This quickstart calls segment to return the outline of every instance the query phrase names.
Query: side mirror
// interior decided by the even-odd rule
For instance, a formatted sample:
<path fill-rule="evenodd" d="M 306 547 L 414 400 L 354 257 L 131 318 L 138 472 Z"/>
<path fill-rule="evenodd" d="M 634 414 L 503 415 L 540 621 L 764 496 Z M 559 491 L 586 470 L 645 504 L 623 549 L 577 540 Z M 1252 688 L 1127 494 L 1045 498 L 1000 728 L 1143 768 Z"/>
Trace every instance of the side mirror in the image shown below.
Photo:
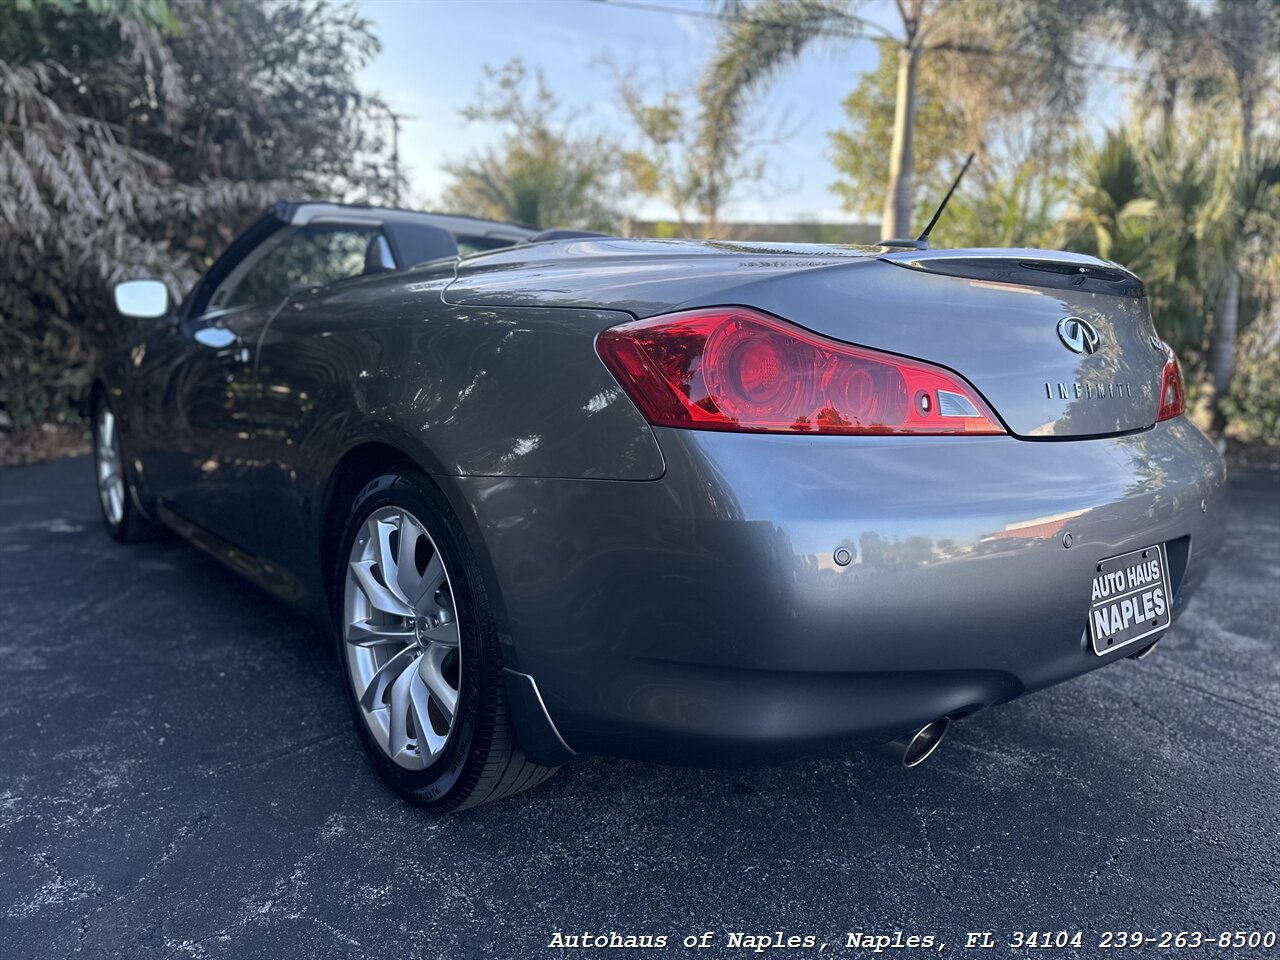
<path fill-rule="evenodd" d="M 114 304 L 119 313 L 126 317 L 144 319 L 155 319 L 163 317 L 169 313 L 172 304 L 167 285 L 159 280 L 143 279 L 119 282 L 113 288 Z"/>

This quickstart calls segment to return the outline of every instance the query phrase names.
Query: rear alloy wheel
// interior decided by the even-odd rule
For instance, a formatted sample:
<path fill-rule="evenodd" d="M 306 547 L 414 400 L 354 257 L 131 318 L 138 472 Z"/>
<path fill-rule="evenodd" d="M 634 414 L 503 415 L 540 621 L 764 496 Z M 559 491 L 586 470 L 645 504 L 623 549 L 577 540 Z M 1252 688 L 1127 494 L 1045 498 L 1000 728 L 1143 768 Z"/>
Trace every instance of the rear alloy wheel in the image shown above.
<path fill-rule="evenodd" d="M 93 422 L 93 444 L 96 480 L 100 504 L 104 521 L 109 533 L 121 542 L 131 542 L 144 539 L 151 534 L 153 527 L 141 514 L 133 500 L 127 465 L 123 457 L 118 420 L 106 400 L 102 399 L 96 404 Z"/>
<path fill-rule="evenodd" d="M 408 799 L 445 813 L 521 791 L 544 780 L 555 770 L 528 762 L 517 743 L 509 713 L 493 616 L 478 568 L 442 494 L 424 477 L 408 470 L 380 476 L 365 487 L 352 505 L 342 542 L 335 600 L 340 652 L 355 718 L 368 754 L 383 777 Z"/>
<path fill-rule="evenodd" d="M 359 693 L 358 702 L 370 734 L 390 760 L 408 770 L 423 770 L 440 756 L 453 729 L 458 708 L 462 652 L 460 648 L 455 598 L 439 550 L 423 525 L 408 509 L 386 506 L 374 510 L 364 522 L 351 547 L 346 578 L 345 615 L 346 651 L 350 675 Z"/>

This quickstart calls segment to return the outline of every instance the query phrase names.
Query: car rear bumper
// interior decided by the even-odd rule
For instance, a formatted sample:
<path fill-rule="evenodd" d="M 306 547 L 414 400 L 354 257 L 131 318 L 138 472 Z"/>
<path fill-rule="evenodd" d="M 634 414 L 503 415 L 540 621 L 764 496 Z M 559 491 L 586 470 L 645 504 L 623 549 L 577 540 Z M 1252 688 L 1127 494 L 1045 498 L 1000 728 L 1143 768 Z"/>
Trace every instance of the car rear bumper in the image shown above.
<path fill-rule="evenodd" d="M 483 478 L 459 479 L 497 578 L 509 667 L 533 679 L 545 714 L 572 750 L 696 763 L 760 762 L 900 735 L 940 716 L 958 716 L 1064 680 L 1135 652 L 1135 647 L 1095 656 L 1085 633 L 1092 573 L 1099 560 L 1159 542 L 1168 543 L 1175 611 L 1202 577 L 1223 526 L 1225 468 L 1213 446 L 1183 417 L 1138 434 L 1093 440 L 1028 441 L 1005 437 L 807 437 L 657 430 L 668 468 L 660 480 L 641 482 Z"/>

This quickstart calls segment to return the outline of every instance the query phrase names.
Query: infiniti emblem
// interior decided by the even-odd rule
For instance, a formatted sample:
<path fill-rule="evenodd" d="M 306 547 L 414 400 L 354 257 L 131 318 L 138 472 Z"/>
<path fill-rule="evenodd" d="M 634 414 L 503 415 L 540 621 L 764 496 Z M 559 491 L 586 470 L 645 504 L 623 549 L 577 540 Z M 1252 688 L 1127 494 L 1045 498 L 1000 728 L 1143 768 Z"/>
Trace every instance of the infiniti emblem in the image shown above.
<path fill-rule="evenodd" d="M 1057 324 L 1057 332 L 1063 344 L 1069 349 L 1076 353 L 1093 354 L 1097 349 L 1100 338 L 1098 332 L 1089 322 L 1077 317 L 1065 317 Z"/>

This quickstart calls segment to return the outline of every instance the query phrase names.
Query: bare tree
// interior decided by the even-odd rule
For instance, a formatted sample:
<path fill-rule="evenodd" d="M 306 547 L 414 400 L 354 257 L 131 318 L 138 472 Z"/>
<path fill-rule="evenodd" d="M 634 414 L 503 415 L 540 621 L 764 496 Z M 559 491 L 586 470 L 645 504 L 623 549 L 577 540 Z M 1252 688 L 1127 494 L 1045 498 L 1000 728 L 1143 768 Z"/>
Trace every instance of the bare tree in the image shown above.
<path fill-rule="evenodd" d="M 601 136 L 576 129 L 575 118 L 549 89 L 541 71 L 531 71 L 517 58 L 500 67 L 489 67 L 472 103 L 461 110 L 464 120 L 492 124 L 502 131 L 497 143 L 446 165 L 445 170 L 454 178 L 445 195 L 445 203 L 458 212 L 516 222 L 538 227 L 579 227 L 611 231 L 619 217 L 614 205 L 617 197 L 615 151 Z"/>

